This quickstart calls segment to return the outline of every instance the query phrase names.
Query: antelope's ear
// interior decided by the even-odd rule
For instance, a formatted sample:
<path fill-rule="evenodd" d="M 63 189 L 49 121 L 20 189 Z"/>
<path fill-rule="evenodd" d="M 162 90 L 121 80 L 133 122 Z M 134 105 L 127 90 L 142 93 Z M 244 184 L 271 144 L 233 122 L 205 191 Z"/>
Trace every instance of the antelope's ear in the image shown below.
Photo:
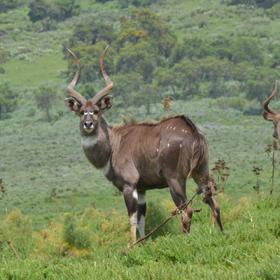
<path fill-rule="evenodd" d="M 69 97 L 64 100 L 66 105 L 70 110 L 71 111 L 75 112 L 76 114 L 79 113 L 80 109 L 82 105 L 81 103 L 74 98 L 73 97 Z"/>
<path fill-rule="evenodd" d="M 103 112 L 111 108 L 112 106 L 112 97 L 110 96 L 105 96 L 99 103 L 98 105 L 101 111 L 103 111 Z"/>

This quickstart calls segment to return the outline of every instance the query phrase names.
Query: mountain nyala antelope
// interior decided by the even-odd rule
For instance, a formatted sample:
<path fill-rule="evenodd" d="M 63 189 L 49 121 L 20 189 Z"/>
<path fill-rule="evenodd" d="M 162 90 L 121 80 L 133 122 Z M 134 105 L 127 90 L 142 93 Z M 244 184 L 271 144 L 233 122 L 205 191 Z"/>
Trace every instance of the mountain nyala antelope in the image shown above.
<path fill-rule="evenodd" d="M 129 124 L 121 126 L 109 126 L 103 116 L 104 112 L 111 108 L 111 99 L 109 93 L 113 87 L 113 83 L 104 69 L 104 57 L 108 48 L 107 46 L 100 57 L 100 69 L 107 85 L 93 97 L 87 100 L 78 92 L 74 88 L 78 81 L 80 74 L 80 61 L 72 51 L 68 50 L 73 57 L 77 70 L 73 79 L 67 87 L 68 96 L 65 100 L 68 107 L 80 117 L 80 128 L 81 142 L 85 155 L 91 164 L 98 169 L 102 170 L 107 179 L 113 183 L 123 194 L 129 217 L 131 234 L 131 242 L 136 242 L 137 228 L 141 238 L 145 235 L 145 218 L 146 208 L 145 191 L 152 189 L 169 187 L 172 198 L 177 207 L 182 207 L 187 202 L 186 189 L 186 181 L 188 177 L 192 177 L 198 185 L 198 192 L 204 194 L 204 202 L 208 204 L 219 227 L 223 231 L 219 207 L 212 195 L 214 188 L 209 172 L 208 161 L 208 148 L 205 138 L 190 119 L 183 115 L 179 115 L 167 118 L 156 123 L 145 123 Z M 192 214 L 191 206 L 189 205 L 182 210 L 181 218 L 184 233 L 188 233 L 190 229 Z"/>
<path fill-rule="evenodd" d="M 280 113 L 277 112 L 269 107 L 269 104 L 272 99 L 276 96 L 277 90 L 277 81 L 276 81 L 271 95 L 267 98 L 263 104 L 264 112 L 263 111 L 263 116 L 266 120 L 271 121 L 273 122 L 274 126 L 273 138 L 274 137 L 280 140 Z"/>

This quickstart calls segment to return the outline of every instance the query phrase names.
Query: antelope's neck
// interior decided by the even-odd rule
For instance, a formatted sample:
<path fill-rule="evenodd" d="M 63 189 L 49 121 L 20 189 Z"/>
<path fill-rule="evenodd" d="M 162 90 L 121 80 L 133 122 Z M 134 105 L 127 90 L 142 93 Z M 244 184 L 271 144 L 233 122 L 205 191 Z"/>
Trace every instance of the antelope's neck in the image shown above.
<path fill-rule="evenodd" d="M 97 169 L 104 168 L 109 165 L 110 161 L 111 154 L 110 135 L 110 129 L 105 120 L 102 118 L 93 134 L 86 134 L 81 130 L 81 143 L 85 154 L 87 158 Z"/>

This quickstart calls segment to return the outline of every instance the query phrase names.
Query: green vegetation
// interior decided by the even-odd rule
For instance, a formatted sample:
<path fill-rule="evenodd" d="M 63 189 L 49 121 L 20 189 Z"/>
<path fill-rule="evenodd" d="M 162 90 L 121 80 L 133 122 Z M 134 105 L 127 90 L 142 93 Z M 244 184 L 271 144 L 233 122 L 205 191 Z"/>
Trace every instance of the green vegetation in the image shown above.
<path fill-rule="evenodd" d="M 189 0 L 126 1 L 122 0 L 100 1 L 45 0 L 39 1 L 0 1 L 0 77 L 0 279 L 230 279 L 279 279 L 280 233 L 279 211 L 280 205 L 279 174 L 280 150 L 275 150 L 274 194 L 268 195 L 271 189 L 272 163 L 267 147 L 272 141 L 273 126 L 262 120 L 260 102 L 270 94 L 273 82 L 279 77 L 280 57 L 279 17 L 280 5 L 274 1 L 251 1 Z M 128 252 L 129 225 L 122 195 L 106 180 L 101 172 L 92 168 L 85 158 L 80 147 L 78 120 L 64 105 L 65 85 L 73 76 L 75 67 L 65 49 L 70 46 L 81 58 L 82 74 L 79 89 L 88 98 L 104 86 L 98 67 L 98 56 L 108 43 L 110 47 L 105 60 L 106 69 L 114 82 L 113 107 L 105 116 L 111 124 L 118 124 L 132 120 L 157 120 L 169 114 L 183 113 L 189 116 L 207 136 L 210 153 L 210 168 L 218 167 L 212 171 L 219 185 L 217 199 L 221 205 L 225 228 L 223 235 L 213 226 L 208 208 L 198 197 L 192 206 L 203 211 L 194 214 L 191 234 L 187 237 L 180 233 L 180 219 L 174 219 L 143 245 Z M 148 191 L 147 232 L 167 217 L 174 206 L 167 189 Z M 32 6 L 46 5 L 46 16 L 32 23 L 30 16 Z M 195 191 L 195 183 L 188 181 L 188 197 Z M 273 107 L 280 108 L 280 101 L 274 100 Z M 170 103 L 163 108 L 163 98 Z M 6 8 L 7 3 L 15 4 Z"/>
<path fill-rule="evenodd" d="M 8 83 L 4 83 L 0 84 L 0 120 L 8 117 L 10 115 L 8 114 L 12 112 L 16 109 L 17 101 L 17 95 L 12 89 Z"/>

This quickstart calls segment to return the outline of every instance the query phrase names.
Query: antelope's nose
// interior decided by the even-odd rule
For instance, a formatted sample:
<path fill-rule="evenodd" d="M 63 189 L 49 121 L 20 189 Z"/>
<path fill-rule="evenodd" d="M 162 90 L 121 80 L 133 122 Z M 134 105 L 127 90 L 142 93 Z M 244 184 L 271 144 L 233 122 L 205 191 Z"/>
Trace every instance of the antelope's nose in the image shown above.
<path fill-rule="evenodd" d="M 93 126 L 93 122 L 91 121 L 85 121 L 84 123 L 84 127 L 88 129 L 92 128 Z"/>

